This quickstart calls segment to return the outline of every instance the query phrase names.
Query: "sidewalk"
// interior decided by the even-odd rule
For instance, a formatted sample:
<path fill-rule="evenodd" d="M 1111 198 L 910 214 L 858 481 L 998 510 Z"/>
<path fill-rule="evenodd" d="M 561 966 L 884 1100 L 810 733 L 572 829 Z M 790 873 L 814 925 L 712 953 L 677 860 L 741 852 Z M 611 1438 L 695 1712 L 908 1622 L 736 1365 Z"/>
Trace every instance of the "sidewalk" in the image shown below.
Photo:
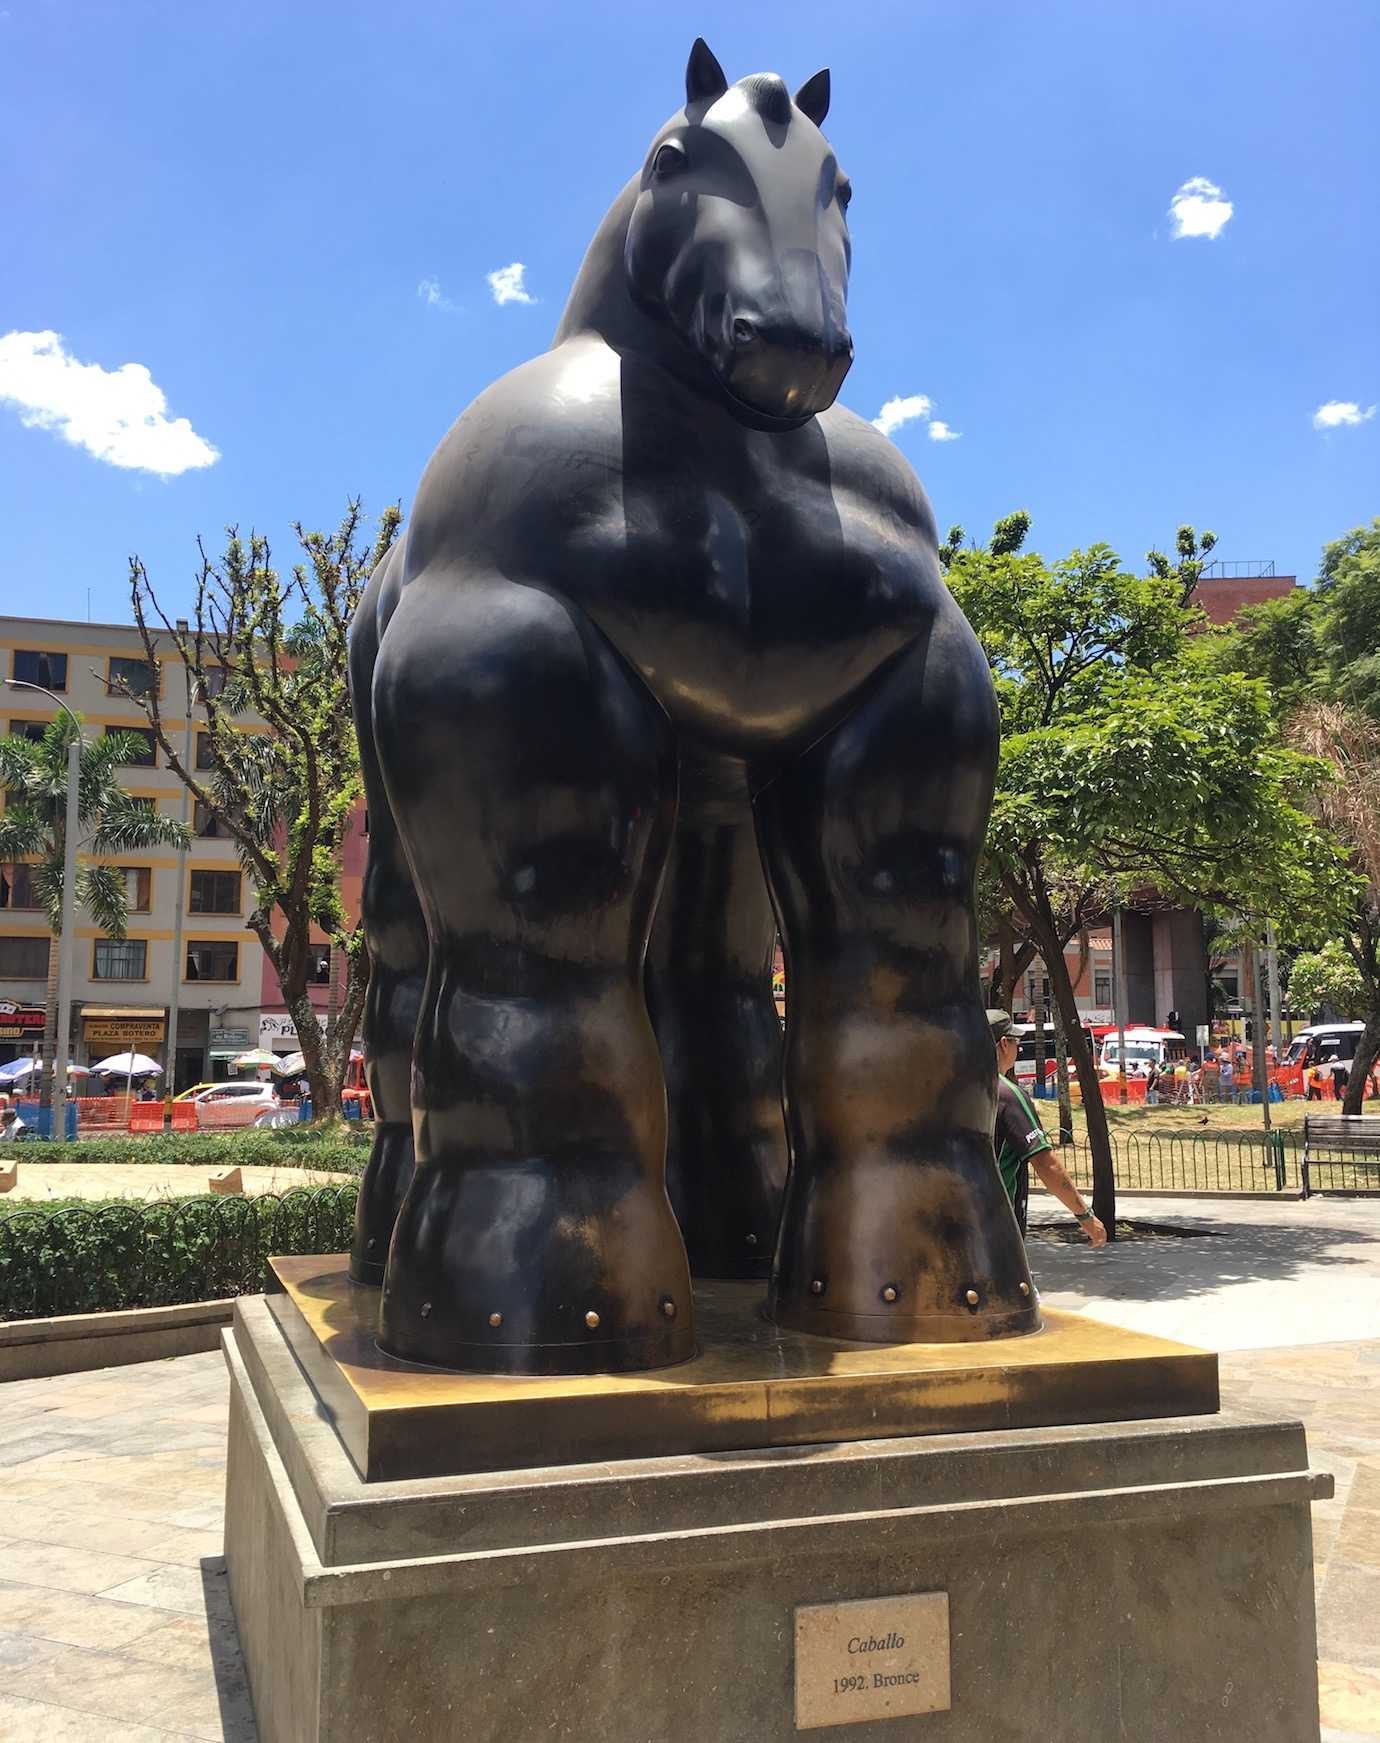
<path fill-rule="evenodd" d="M 227 1592 L 221 1550 L 227 1386 L 221 1357 L 206 1355 L 0 1387 L 0 1743 L 257 1743 Z M 1380 1743 L 1380 1205 L 1347 1201 L 1272 1203 L 1126 1199 L 1124 1217 L 1214 1231 L 1195 1239 L 1123 1244 L 1105 1254 L 1033 1240 L 1032 1262 L 1048 1303 L 1222 1349 L 1223 1402 L 1231 1409 L 1305 1420 L 1313 1462 L 1336 1476 L 1337 1498 L 1314 1508 L 1323 1711 L 1327 1743 Z M 1036 1201 L 1036 1220 L 1053 1222 L 1056 1209 Z"/>

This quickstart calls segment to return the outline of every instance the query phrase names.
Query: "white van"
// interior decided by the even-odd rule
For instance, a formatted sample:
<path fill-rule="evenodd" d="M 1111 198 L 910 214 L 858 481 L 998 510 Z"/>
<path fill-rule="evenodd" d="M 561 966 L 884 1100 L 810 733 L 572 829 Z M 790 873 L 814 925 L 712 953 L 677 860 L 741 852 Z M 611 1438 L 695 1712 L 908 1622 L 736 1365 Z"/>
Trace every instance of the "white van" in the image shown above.
<path fill-rule="evenodd" d="M 1187 1057 L 1187 1044 L 1183 1033 L 1166 1029 L 1128 1026 L 1125 1031 L 1127 1077 L 1148 1078 L 1152 1066 L 1163 1066 Z M 1104 1037 L 1099 1063 L 1100 1074 L 1119 1077 L 1121 1066 L 1119 1031 L 1113 1030 Z"/>
<path fill-rule="evenodd" d="M 1319 1024 L 1305 1028 L 1296 1034 L 1281 1063 L 1304 1071 L 1318 1064 L 1329 1076 L 1338 1065 L 1349 1073 L 1359 1038 L 1365 1027 L 1361 1020 Z"/>

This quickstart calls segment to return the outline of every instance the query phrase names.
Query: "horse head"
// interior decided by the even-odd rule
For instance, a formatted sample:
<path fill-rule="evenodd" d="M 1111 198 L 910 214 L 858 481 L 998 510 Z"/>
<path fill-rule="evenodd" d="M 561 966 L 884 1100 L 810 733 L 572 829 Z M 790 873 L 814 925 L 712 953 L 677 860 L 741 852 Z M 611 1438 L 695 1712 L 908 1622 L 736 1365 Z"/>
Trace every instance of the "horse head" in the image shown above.
<path fill-rule="evenodd" d="M 845 305 L 851 253 L 846 214 L 851 189 L 820 129 L 829 104 L 829 74 L 820 71 L 792 97 L 777 74 L 754 74 L 730 86 L 718 62 L 702 40 L 696 41 L 687 66 L 687 104 L 656 134 L 645 159 L 626 233 L 624 263 L 629 290 L 641 310 L 670 327 L 708 369 L 735 415 L 759 427 L 795 427 L 834 403 L 853 356 Z"/>

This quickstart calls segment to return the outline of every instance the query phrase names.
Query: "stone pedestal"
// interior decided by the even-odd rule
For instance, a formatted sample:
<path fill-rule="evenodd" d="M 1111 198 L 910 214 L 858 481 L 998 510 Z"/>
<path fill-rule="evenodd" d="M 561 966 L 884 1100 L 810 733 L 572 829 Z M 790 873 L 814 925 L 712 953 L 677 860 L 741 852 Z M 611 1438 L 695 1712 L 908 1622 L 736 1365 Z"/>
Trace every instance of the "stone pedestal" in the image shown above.
<path fill-rule="evenodd" d="M 523 1387 L 597 1388 L 597 1381 L 504 1382 L 502 1436 L 531 1432 L 520 1468 L 433 1474 L 367 1479 L 371 1437 L 360 1438 L 361 1362 L 398 1409 L 448 1411 L 456 1468 L 479 1457 L 455 1405 L 456 1380 L 370 1359 L 356 1333 L 374 1297 L 337 1292 L 324 1268 L 277 1297 L 242 1300 L 225 1344 L 232 1384 L 226 1547 L 230 1583 L 263 1743 L 780 1743 L 821 1726 L 850 1743 L 919 1738 L 941 1743 L 1241 1743 L 1307 1743 L 1318 1738 L 1309 1503 L 1330 1481 L 1309 1472 L 1302 1428 L 1217 1415 L 1213 1358 L 1125 1333 L 1129 1397 L 1151 1411 L 1157 1361 L 1171 1405 L 1194 1415 L 1077 1424 L 1077 1385 L 1052 1362 L 1045 1419 L 1055 1426 L 991 1426 L 1039 1416 L 1037 1382 L 1010 1385 L 1009 1370 L 1061 1331 L 987 1347 L 990 1373 L 951 1375 L 946 1410 L 979 1423 L 971 1432 L 905 1432 L 933 1428 L 916 1375 L 934 1352 L 878 1351 L 748 1334 L 767 1373 L 699 1414 L 685 1400 L 701 1358 L 664 1374 L 671 1436 L 693 1444 L 625 1459 L 589 1453 L 591 1412 L 564 1395 L 523 1413 Z M 723 1422 L 767 1425 L 778 1387 L 819 1394 L 791 1419 L 792 1444 L 745 1444 Z M 1105 1413 L 1116 1389 L 1091 1359 L 1088 1414 Z M 621 1376 L 623 1402 L 655 1378 Z M 853 1406 L 860 1418 L 848 1439 L 838 1429 Z"/>

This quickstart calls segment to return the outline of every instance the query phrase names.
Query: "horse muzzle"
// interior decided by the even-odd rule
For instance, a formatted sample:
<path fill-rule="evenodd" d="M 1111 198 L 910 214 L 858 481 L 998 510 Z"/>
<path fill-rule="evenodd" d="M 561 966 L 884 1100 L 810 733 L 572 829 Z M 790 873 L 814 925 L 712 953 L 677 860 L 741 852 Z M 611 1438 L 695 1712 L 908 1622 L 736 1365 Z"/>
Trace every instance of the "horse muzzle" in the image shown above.
<path fill-rule="evenodd" d="M 852 339 L 845 326 L 809 330 L 796 323 L 743 313 L 731 318 L 728 354 L 719 376 L 729 398 L 754 415 L 788 424 L 798 424 L 834 404 L 855 354 Z"/>

